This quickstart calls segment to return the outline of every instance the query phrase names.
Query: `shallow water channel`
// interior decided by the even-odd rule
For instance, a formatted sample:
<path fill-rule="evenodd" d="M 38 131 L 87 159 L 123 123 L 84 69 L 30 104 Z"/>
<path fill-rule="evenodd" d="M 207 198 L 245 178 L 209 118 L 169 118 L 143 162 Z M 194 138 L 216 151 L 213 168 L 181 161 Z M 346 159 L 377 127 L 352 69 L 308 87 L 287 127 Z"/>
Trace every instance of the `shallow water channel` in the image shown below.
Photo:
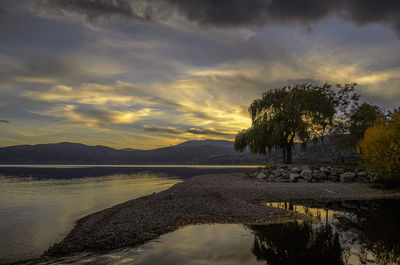
<path fill-rule="evenodd" d="M 399 201 L 393 200 L 377 200 L 373 201 L 341 201 L 325 203 L 307 202 L 283 202 L 265 203 L 266 206 L 280 208 L 305 214 L 309 217 L 306 221 L 293 222 L 281 224 L 259 225 L 218 224 L 204 225 L 190 225 L 164 235 L 137 248 L 126 248 L 102 255 L 83 254 L 79 256 L 65 258 L 50 262 L 59 264 L 72 262 L 78 264 L 190 264 L 261 264 L 278 265 L 304 264 L 311 265 L 323 264 L 327 265 L 352 264 L 400 264 L 400 212 Z"/>

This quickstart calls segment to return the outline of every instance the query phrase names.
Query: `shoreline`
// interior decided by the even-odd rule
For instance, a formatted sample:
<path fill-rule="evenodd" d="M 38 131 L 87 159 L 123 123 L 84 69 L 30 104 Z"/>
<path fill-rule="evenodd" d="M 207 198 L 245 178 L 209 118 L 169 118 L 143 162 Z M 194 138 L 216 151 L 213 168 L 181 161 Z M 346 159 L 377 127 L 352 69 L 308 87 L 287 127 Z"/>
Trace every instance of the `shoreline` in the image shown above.
<path fill-rule="evenodd" d="M 400 191 L 371 188 L 371 184 L 349 183 L 273 183 L 250 179 L 246 179 L 243 174 L 214 174 L 196 176 L 163 191 L 128 201 L 89 215 L 77 220 L 73 229 L 61 242 L 52 246 L 42 255 L 42 259 L 53 257 L 67 256 L 82 252 L 93 252 L 102 253 L 112 250 L 125 247 L 134 247 L 189 224 L 226 223 L 249 224 L 262 224 L 286 222 L 302 219 L 303 215 L 259 204 L 258 202 L 313 200 L 318 201 L 349 200 L 400 199 Z"/>

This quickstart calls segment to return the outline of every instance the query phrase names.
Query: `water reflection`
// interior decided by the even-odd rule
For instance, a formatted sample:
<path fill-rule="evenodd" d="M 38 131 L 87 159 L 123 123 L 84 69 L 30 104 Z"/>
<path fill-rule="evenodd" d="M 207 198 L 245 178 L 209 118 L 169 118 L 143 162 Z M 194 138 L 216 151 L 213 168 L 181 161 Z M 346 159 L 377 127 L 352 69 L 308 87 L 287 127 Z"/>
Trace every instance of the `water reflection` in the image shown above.
<path fill-rule="evenodd" d="M 278 265 L 285 264 L 289 265 L 300 264 L 317 265 L 321 264 L 332 265 L 340 265 L 344 264 L 342 254 L 342 248 L 340 243 L 338 234 L 334 233 L 330 225 L 313 228 L 311 222 L 307 222 L 291 223 L 262 226 L 250 226 L 255 236 L 252 251 L 259 261 L 264 261 L 270 265 Z"/>
<path fill-rule="evenodd" d="M 309 216 L 308 220 L 299 222 L 265 225 L 244 225 L 228 224 L 194 225 L 186 226 L 176 231 L 163 235 L 159 239 L 147 243 L 137 248 L 127 248 L 104 255 L 80 256 L 65 258 L 60 262 L 73 262 L 77 264 L 99 263 L 106 264 L 139 264 L 143 265 L 164 264 L 260 264 L 260 262 L 271 265 L 286 264 L 328 265 L 395 264 L 400 264 L 400 212 L 399 201 L 393 200 L 379 200 L 377 201 L 350 201 L 323 203 L 308 202 L 304 203 L 292 203 L 286 202 L 268 203 L 267 205 L 300 212 Z"/>
<path fill-rule="evenodd" d="M 331 234 L 339 239 L 345 264 L 400 264 L 400 212 L 399 201 L 393 200 L 377 200 L 373 201 L 339 201 L 326 204 L 311 202 L 300 204 L 296 204 L 288 202 L 267 203 L 266 205 L 283 209 L 287 209 L 299 212 L 308 215 L 312 221 L 297 224 L 294 226 L 307 226 L 312 227 L 314 233 L 320 233 L 321 230 L 331 230 L 326 235 Z M 327 237 L 325 244 L 331 240 Z M 311 245 L 313 240 L 308 241 Z"/>
<path fill-rule="evenodd" d="M 238 173 L 248 171 L 249 166 L 225 166 L 183 165 L 123 165 L 119 166 L 113 165 L 35 165 L 31 166 L 15 165 L 0 165 L 0 175 L 21 177 L 44 178 L 62 178 L 67 179 L 87 177 L 100 177 L 118 174 L 122 175 L 135 174 L 144 172 L 148 172 L 154 174 L 164 174 L 170 176 L 175 176 L 181 178 L 189 178 L 196 175 L 206 174 L 229 173 Z"/>
<path fill-rule="evenodd" d="M 346 219 L 347 224 L 340 227 L 344 231 L 352 230 L 352 226 L 357 231 L 358 238 L 362 245 L 362 248 L 371 252 L 377 261 L 382 264 L 400 264 L 400 216 L 399 201 L 387 201 L 385 202 L 375 202 L 371 210 L 373 214 L 365 214 L 360 222 L 354 219 Z"/>

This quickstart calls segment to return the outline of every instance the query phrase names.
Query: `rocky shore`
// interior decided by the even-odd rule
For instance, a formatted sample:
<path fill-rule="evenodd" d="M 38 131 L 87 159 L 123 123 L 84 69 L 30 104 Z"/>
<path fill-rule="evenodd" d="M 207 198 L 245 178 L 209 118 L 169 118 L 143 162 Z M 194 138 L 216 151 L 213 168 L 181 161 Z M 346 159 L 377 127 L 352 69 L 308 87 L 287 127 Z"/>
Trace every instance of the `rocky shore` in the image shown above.
<path fill-rule="evenodd" d="M 284 222 L 301 218 L 300 214 L 265 206 L 258 202 L 270 201 L 311 200 L 321 201 L 326 200 L 400 198 L 400 192 L 372 189 L 370 184 L 350 183 L 275 183 L 260 181 L 256 178 L 250 179 L 244 175 L 231 175 L 205 175 L 194 177 L 167 190 L 154 194 L 129 201 L 90 215 L 78 220 L 73 230 L 59 243 L 51 247 L 41 258 L 45 260 L 50 257 L 70 255 L 74 253 L 85 252 L 103 252 L 118 248 L 138 245 L 155 238 L 165 233 L 173 231 L 184 225 L 200 223 L 242 223 L 247 224 Z"/>
<path fill-rule="evenodd" d="M 312 183 L 321 182 L 325 183 L 346 182 L 371 183 L 378 183 L 379 179 L 375 173 L 366 170 L 362 168 L 354 168 L 332 167 L 331 166 L 325 167 L 311 166 L 307 165 L 303 166 L 290 166 L 284 165 L 282 166 L 273 166 L 256 169 L 248 173 L 248 177 L 269 182 L 293 182 Z"/>

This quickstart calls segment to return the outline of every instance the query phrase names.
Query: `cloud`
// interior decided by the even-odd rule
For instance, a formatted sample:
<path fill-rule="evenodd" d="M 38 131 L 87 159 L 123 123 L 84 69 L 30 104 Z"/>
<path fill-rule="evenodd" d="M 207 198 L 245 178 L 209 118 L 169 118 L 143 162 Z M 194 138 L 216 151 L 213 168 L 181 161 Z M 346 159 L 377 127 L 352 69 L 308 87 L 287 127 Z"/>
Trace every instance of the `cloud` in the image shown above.
<path fill-rule="evenodd" d="M 144 131 L 154 133 L 172 134 L 183 134 L 184 132 L 173 127 L 165 127 L 153 126 L 149 126 L 145 125 L 143 129 Z"/>
<path fill-rule="evenodd" d="M 6 120 L 0 120 L 0 123 L 10 123 L 10 121 Z"/>
<path fill-rule="evenodd" d="M 379 1 L 373 0 L 356 0 L 352 1 L 342 0 L 323 1 L 317 0 L 306 0 L 302 1 L 294 0 L 221 0 L 217 1 L 213 0 L 122 0 L 109 1 L 103 0 L 41 0 L 38 6 L 47 12 L 64 15 L 80 16 L 90 21 L 101 19 L 117 18 L 132 19 L 143 21 L 163 21 L 175 16 L 181 16 L 200 25 L 222 27 L 254 27 L 275 24 L 295 24 L 310 25 L 330 17 L 337 17 L 358 25 L 377 23 L 390 26 L 400 34 L 400 2 L 396 0 Z"/>
<path fill-rule="evenodd" d="M 210 129 L 206 128 L 207 129 L 199 128 L 201 129 L 196 128 L 192 128 L 185 130 L 180 130 L 176 128 L 172 127 L 168 127 L 152 126 L 145 125 L 142 129 L 146 132 L 156 133 L 175 134 L 183 134 L 187 133 L 199 135 L 214 136 L 233 136 L 234 134 L 217 130 L 214 129 Z"/>
<path fill-rule="evenodd" d="M 41 1 L 38 1 L 38 7 L 46 11 L 50 11 L 58 13 L 60 15 L 71 15 L 78 14 L 83 15 L 86 19 L 91 20 L 95 20 L 101 18 L 121 17 L 124 18 L 140 18 L 134 10 L 129 1 L 123 0 L 114 0 L 112 1 L 106 0 L 57 0 L 45 0 Z"/>
<path fill-rule="evenodd" d="M 144 131 L 153 133 L 172 134 L 180 135 L 188 133 L 191 134 L 209 136 L 233 136 L 234 134 L 217 130 L 213 129 L 205 128 L 192 128 L 185 130 L 180 130 L 176 128 L 172 127 L 149 126 L 147 126 L 146 124 L 143 128 Z"/>
<path fill-rule="evenodd" d="M 92 127 L 108 127 L 112 125 L 125 124 L 132 124 L 149 116 L 152 114 L 152 110 L 150 108 L 146 108 L 140 109 L 136 111 L 123 111 L 111 110 L 103 108 L 99 108 L 83 106 L 79 106 L 70 104 L 66 104 L 64 105 L 59 105 L 53 108 L 47 110 L 37 111 L 33 111 L 31 112 L 40 115 L 53 117 L 75 124 Z"/>
<path fill-rule="evenodd" d="M 200 129 L 192 128 L 186 131 L 192 134 L 207 135 L 207 136 L 211 135 L 216 136 L 233 136 L 234 134 L 223 132 L 215 130 L 209 129 Z"/>

